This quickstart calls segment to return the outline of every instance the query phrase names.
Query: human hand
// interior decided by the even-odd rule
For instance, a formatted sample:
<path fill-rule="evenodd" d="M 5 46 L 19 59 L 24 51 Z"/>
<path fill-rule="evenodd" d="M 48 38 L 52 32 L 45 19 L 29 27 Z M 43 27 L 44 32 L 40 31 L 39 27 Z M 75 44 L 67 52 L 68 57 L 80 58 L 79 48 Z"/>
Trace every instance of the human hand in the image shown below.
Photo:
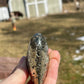
<path fill-rule="evenodd" d="M 12 74 L 7 78 L 0 83 L 1 84 L 25 84 L 26 81 L 29 76 L 29 73 L 28 72 L 26 63 L 27 61 L 26 57 L 22 57 L 19 63 L 15 69 L 14 70 Z M 58 51 L 49 49 L 48 52 L 50 60 L 49 62 L 49 66 L 46 78 L 45 79 L 44 84 L 56 84 L 58 73 L 58 69 L 60 61 L 60 55 Z M 29 84 L 34 84 L 31 79 L 28 83 Z"/>

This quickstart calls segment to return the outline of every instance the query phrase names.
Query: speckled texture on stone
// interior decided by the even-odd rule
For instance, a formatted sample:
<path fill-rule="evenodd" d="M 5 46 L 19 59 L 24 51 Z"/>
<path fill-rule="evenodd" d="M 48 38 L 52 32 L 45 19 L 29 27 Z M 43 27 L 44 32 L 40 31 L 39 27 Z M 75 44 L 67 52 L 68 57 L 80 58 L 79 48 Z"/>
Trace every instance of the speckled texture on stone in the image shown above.
<path fill-rule="evenodd" d="M 28 61 L 28 65 L 30 68 L 30 72 L 32 76 L 33 79 L 32 80 L 34 80 L 34 78 L 37 78 L 38 79 L 38 83 L 36 84 L 42 84 L 44 79 L 45 78 L 48 65 L 49 60 L 48 53 L 48 46 L 45 38 L 39 33 L 36 34 L 31 38 L 28 50 L 28 55 L 27 53 Z M 34 74 L 37 76 L 34 77 L 33 73 Z M 33 72 L 34 69 L 35 72 Z"/>

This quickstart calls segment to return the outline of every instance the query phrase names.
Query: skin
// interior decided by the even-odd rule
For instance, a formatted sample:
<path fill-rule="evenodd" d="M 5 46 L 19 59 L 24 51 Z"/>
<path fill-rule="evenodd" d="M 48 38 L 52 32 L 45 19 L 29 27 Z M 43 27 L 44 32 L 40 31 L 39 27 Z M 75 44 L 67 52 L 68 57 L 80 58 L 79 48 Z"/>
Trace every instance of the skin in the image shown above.
<path fill-rule="evenodd" d="M 0 83 L 1 84 L 25 84 L 26 81 L 29 76 L 29 73 L 27 72 L 28 70 L 27 71 L 26 61 L 26 57 L 22 57 L 20 61 L 17 66 L 9 77 L 5 79 L 1 82 Z M 60 61 L 60 56 L 59 52 L 55 50 L 49 49 L 48 52 L 50 60 L 49 62 L 49 66 L 46 78 L 45 79 L 44 84 L 56 84 L 58 74 L 58 70 Z M 31 80 L 27 83 L 30 84 L 34 84 Z"/>

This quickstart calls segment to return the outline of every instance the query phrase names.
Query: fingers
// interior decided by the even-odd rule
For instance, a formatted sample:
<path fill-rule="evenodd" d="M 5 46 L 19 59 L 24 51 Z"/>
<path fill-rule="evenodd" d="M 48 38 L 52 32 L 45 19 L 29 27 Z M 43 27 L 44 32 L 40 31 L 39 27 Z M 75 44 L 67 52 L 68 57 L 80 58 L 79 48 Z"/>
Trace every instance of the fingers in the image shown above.
<path fill-rule="evenodd" d="M 26 62 L 27 60 L 25 56 L 23 56 L 20 60 L 16 67 L 14 69 L 11 74 L 15 72 L 15 70 L 19 68 L 25 71 L 26 72 L 27 72 L 27 68 L 26 64 L 28 64 Z"/>
<path fill-rule="evenodd" d="M 27 64 L 26 66 L 27 62 L 27 59 L 24 55 L 19 62 L 17 66 L 17 68 L 19 68 L 25 71 L 25 72 L 29 71 L 27 69 Z"/>
<path fill-rule="evenodd" d="M 55 50 L 49 49 L 48 51 L 49 59 L 51 60 L 52 59 L 56 59 L 56 62 L 57 60 L 59 64 L 60 62 L 60 56 L 59 52 Z"/>
<path fill-rule="evenodd" d="M 3 81 L 2 82 L 1 84 L 25 84 L 26 81 L 28 77 L 27 75 L 28 75 L 27 71 L 26 60 L 27 62 L 26 57 L 22 57 L 20 61 L 16 67 L 11 75 Z"/>
<path fill-rule="evenodd" d="M 23 81 L 21 82 L 25 82 L 27 79 L 29 74 L 27 68 L 27 64 L 26 66 L 27 62 L 27 58 L 24 56 L 23 56 L 16 67 L 13 71 L 13 75 L 14 74 L 19 78 Z"/>
<path fill-rule="evenodd" d="M 49 48 L 48 52 L 50 60 L 49 63 L 49 67 L 46 79 L 45 80 L 44 84 L 56 84 L 58 73 L 58 69 L 60 61 L 60 56 L 59 52 L 54 50 L 54 51 L 50 49 Z"/>

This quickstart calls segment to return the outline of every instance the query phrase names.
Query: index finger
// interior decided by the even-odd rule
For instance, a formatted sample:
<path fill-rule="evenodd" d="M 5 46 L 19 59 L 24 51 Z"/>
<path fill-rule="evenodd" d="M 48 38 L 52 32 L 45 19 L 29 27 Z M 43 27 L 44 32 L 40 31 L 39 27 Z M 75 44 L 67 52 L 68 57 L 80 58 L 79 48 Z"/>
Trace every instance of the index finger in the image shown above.
<path fill-rule="evenodd" d="M 49 67 L 46 79 L 45 78 L 44 84 L 56 84 L 58 73 L 58 69 L 60 61 L 60 55 L 58 51 L 49 49 L 48 52 L 50 60 L 49 63 Z"/>

